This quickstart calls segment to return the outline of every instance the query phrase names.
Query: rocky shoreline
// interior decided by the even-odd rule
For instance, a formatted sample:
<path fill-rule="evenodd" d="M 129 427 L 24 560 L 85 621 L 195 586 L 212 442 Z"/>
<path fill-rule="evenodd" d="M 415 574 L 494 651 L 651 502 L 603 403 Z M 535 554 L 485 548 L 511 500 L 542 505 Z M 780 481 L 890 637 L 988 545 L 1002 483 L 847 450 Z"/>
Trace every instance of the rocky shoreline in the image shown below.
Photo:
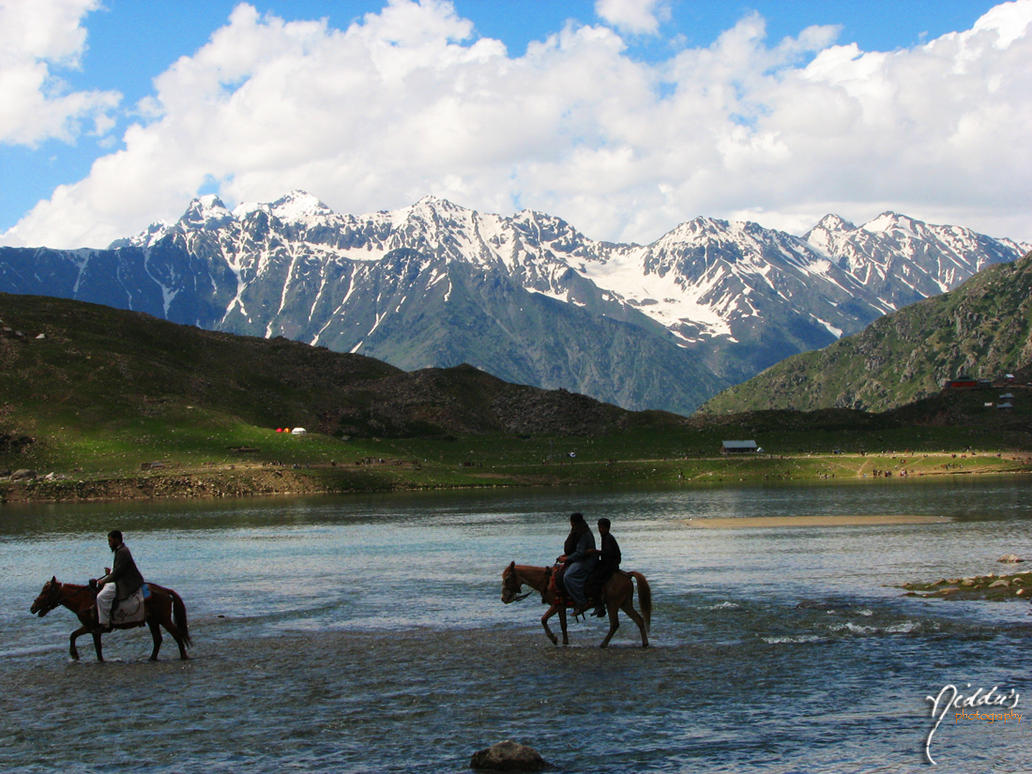
<path fill-rule="evenodd" d="M 141 463 L 138 472 L 122 475 L 85 475 L 77 467 L 73 473 L 41 473 L 28 469 L 0 470 L 0 504 L 242 498 L 273 496 L 372 493 L 489 487 L 594 485 L 603 480 L 612 483 L 633 483 L 641 480 L 642 461 L 631 461 L 619 471 L 611 461 L 582 464 L 575 468 L 560 465 L 518 466 L 508 472 L 476 468 L 464 463 L 427 468 L 412 460 L 366 458 L 353 464 L 261 462 L 195 466 L 173 461 Z M 929 516 L 792 517 L 776 519 L 711 519 L 685 522 L 693 527 L 803 526 L 878 523 L 917 523 L 942 519 Z M 733 474 L 713 477 L 709 471 L 696 475 L 686 474 L 684 460 L 653 461 L 651 482 L 681 486 L 697 484 L 707 486 L 771 480 L 762 459 L 752 469 L 736 467 Z M 920 475 L 979 476 L 1029 472 L 1026 467 L 1019 470 L 987 469 L 926 473 Z M 812 467 L 785 478 L 801 483 L 822 480 L 819 467 L 813 467 L 814 457 L 801 458 Z M 701 458 L 700 469 L 711 460 Z"/>
<path fill-rule="evenodd" d="M 277 468 L 164 474 L 104 479 L 73 479 L 65 477 L 13 477 L 0 487 L 0 503 L 85 502 L 154 500 L 161 499 L 209 499 L 259 497 L 277 495 L 319 494 L 337 490 L 327 487 L 325 483 L 298 470 Z"/>

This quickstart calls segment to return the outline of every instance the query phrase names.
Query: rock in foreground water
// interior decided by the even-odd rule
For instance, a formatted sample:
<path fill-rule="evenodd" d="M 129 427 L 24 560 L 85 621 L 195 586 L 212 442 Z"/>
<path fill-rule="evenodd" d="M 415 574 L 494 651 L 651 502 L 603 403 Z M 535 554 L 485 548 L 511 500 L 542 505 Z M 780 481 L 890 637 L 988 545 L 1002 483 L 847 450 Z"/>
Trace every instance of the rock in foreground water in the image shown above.
<path fill-rule="evenodd" d="M 473 754 L 470 766 L 474 769 L 501 771 L 540 771 L 550 767 L 548 763 L 531 747 L 509 740 L 505 740 Z"/>

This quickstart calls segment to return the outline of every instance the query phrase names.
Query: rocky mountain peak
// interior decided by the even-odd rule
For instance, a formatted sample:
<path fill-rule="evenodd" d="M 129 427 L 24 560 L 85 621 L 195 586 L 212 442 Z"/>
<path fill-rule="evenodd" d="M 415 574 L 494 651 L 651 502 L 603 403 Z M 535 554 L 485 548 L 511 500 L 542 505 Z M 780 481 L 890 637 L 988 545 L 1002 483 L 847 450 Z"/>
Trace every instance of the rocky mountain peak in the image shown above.
<path fill-rule="evenodd" d="M 430 215 L 447 219 L 465 215 L 474 211 L 456 204 L 448 199 L 432 195 L 427 195 L 422 197 L 405 210 L 410 216 L 414 214 L 423 216 Z"/>
<path fill-rule="evenodd" d="M 185 227 L 209 229 L 219 227 L 229 220 L 233 220 L 233 215 L 217 195 L 207 194 L 196 198 L 191 201 L 186 210 L 179 220 L 179 224 Z"/>
<path fill-rule="evenodd" d="M 836 214 L 827 214 L 815 226 L 803 235 L 802 239 L 824 253 L 830 255 L 837 254 L 840 243 L 852 232 L 856 231 L 855 225 Z"/>
<path fill-rule="evenodd" d="M 254 202 L 241 204 L 234 209 L 233 214 L 237 219 L 242 220 L 256 212 L 262 212 L 275 217 L 285 223 L 301 223 L 314 220 L 323 220 L 334 217 L 335 213 L 330 207 L 313 195 L 299 189 L 295 189 L 270 203 L 264 203 Z"/>
<path fill-rule="evenodd" d="M 871 233 L 886 233 L 896 231 L 901 231 L 913 233 L 918 222 L 907 216 L 890 211 L 885 211 L 873 219 L 865 223 L 860 228 Z"/>

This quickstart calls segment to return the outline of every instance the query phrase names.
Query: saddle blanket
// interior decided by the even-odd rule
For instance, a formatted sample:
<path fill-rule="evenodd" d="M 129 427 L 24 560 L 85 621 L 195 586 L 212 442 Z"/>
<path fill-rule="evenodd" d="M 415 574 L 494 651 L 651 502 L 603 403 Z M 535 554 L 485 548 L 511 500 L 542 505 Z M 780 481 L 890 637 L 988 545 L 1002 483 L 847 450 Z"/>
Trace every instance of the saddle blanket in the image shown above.
<path fill-rule="evenodd" d="M 112 617 L 112 624 L 122 624 L 144 622 L 146 614 L 145 601 L 146 584 L 139 589 L 127 598 L 119 600 L 118 605 Z"/>

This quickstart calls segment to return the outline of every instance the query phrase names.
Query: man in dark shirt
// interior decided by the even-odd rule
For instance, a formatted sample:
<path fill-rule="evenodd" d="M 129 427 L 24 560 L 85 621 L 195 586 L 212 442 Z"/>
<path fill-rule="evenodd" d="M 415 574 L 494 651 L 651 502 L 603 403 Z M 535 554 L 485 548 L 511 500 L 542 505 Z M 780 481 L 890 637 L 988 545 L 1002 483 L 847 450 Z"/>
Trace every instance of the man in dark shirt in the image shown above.
<path fill-rule="evenodd" d="M 113 565 L 110 571 L 96 582 L 99 589 L 97 600 L 98 623 L 106 629 L 110 624 L 112 616 L 118 601 L 130 597 L 144 584 L 143 578 L 136 565 L 128 548 L 124 543 L 122 533 L 116 529 L 108 533 L 108 545 L 114 553 Z"/>
<path fill-rule="evenodd" d="M 588 581 L 589 597 L 598 601 L 593 615 L 600 617 L 606 613 L 603 589 L 605 584 L 612 575 L 619 567 L 621 559 L 621 552 L 617 542 L 610 532 L 611 524 L 610 520 L 603 517 L 597 522 L 601 545 L 599 562 Z"/>

